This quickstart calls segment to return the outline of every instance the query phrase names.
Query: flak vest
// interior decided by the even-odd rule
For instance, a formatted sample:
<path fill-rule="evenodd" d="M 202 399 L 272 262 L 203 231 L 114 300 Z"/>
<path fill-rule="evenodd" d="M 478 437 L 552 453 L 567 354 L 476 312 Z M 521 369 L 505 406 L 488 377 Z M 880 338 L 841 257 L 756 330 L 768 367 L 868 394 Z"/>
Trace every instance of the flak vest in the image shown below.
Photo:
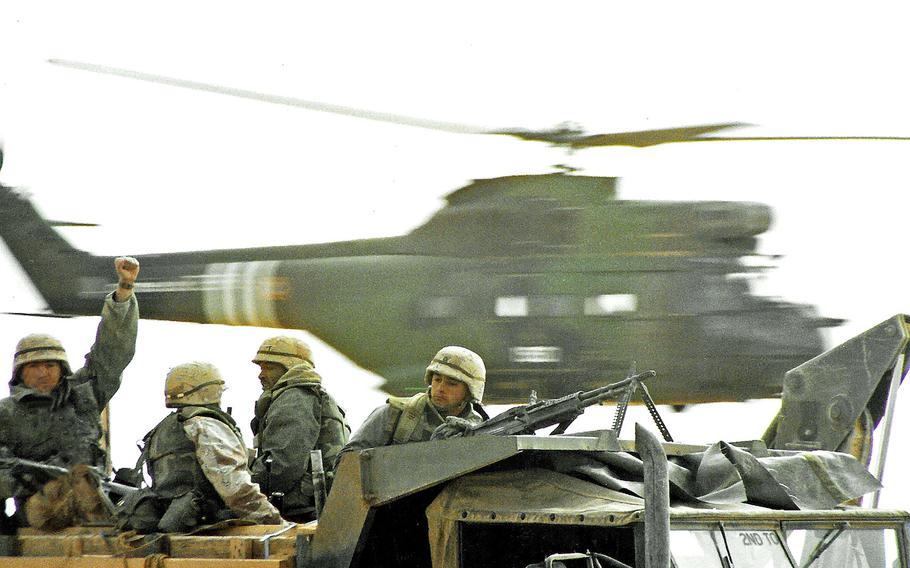
<path fill-rule="evenodd" d="M 320 429 L 314 450 L 319 449 L 322 453 L 324 464 L 334 464 L 350 433 L 350 428 L 346 422 L 344 410 L 339 406 L 328 392 L 317 382 L 299 378 L 292 378 L 282 383 L 280 387 L 272 391 L 270 397 L 261 398 L 257 403 L 255 410 L 255 415 L 251 425 L 254 435 L 254 447 L 259 449 L 259 425 L 267 414 L 272 402 L 288 389 L 297 388 L 311 389 L 319 399 L 319 417 Z M 331 467 L 326 467 L 327 482 L 331 483 L 332 472 Z M 306 472 L 312 471 L 311 465 Z"/>
<path fill-rule="evenodd" d="M 425 412 L 429 399 L 429 394 L 425 391 L 409 397 L 390 397 L 387 401 L 391 408 L 398 411 L 390 420 L 390 424 L 386 425 L 387 431 L 391 432 L 391 444 L 402 444 L 412 441 L 412 436 L 425 417 Z M 490 418 L 481 405 L 473 401 L 468 403 L 468 407 L 482 420 Z M 430 440 L 429 435 L 421 441 Z"/>
<path fill-rule="evenodd" d="M 427 392 L 422 392 L 409 397 L 390 397 L 387 402 L 391 407 L 399 412 L 397 420 L 392 431 L 391 444 L 401 444 L 409 442 L 414 432 L 423 419 L 426 406 L 429 398 Z"/>
<path fill-rule="evenodd" d="M 206 477 L 196 458 L 196 448 L 183 429 L 183 423 L 191 418 L 203 416 L 216 419 L 225 424 L 242 440 L 241 432 L 231 416 L 217 408 L 201 406 L 187 406 L 178 409 L 169 415 L 144 437 L 144 448 L 137 464 L 137 471 L 141 471 L 143 462 L 147 463 L 155 496 L 172 499 L 194 491 L 217 509 L 225 506 L 217 492 Z"/>

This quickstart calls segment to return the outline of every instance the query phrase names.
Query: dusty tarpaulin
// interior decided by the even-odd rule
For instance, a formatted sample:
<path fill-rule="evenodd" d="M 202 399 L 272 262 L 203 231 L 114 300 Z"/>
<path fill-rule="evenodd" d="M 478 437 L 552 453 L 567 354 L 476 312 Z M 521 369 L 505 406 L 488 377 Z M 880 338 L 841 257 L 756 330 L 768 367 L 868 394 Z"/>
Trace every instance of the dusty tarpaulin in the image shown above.
<path fill-rule="evenodd" d="M 584 524 L 623 525 L 639 520 L 643 508 L 642 462 L 635 454 L 626 452 L 576 452 L 546 453 L 527 467 L 495 472 L 482 472 L 461 477 L 448 485 L 426 509 L 433 567 L 456 566 L 459 547 L 457 522 L 575 524 L 583 514 Z M 668 465 L 672 506 L 714 509 L 828 509 L 878 489 L 879 482 L 852 456 L 835 452 L 819 451 L 801 453 L 762 451 L 759 456 L 720 441 L 703 452 L 672 457 Z"/>
<path fill-rule="evenodd" d="M 880 488 L 879 482 L 851 455 L 831 451 L 791 452 L 764 450 L 759 457 L 728 443 L 718 442 L 703 452 L 671 457 L 668 466 L 671 496 L 675 502 L 710 505 L 746 503 L 776 509 L 820 509 L 831 508 Z M 642 462 L 635 454 L 626 452 L 572 452 L 549 456 L 548 468 L 578 477 L 583 477 L 602 486 L 642 496 Z"/>

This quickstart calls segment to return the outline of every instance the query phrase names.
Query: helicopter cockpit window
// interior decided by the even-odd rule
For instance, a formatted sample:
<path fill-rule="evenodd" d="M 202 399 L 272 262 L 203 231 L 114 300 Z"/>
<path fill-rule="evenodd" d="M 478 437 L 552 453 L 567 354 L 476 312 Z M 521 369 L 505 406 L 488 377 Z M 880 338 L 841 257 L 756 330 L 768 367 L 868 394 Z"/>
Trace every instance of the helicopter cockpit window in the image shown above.
<path fill-rule="evenodd" d="M 596 296 L 584 298 L 584 315 L 595 316 L 602 316 L 634 312 L 637 310 L 637 296 L 633 294 L 604 294 Z"/>

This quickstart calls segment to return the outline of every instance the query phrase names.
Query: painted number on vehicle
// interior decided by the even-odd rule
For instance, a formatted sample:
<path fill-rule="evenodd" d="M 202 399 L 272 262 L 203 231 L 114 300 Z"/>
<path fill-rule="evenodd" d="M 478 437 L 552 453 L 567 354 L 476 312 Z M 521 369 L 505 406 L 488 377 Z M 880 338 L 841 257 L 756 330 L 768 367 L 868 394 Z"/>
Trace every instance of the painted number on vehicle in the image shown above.
<path fill-rule="evenodd" d="M 762 532 L 740 532 L 740 537 L 744 546 L 780 545 L 780 541 L 776 533 L 769 531 Z"/>

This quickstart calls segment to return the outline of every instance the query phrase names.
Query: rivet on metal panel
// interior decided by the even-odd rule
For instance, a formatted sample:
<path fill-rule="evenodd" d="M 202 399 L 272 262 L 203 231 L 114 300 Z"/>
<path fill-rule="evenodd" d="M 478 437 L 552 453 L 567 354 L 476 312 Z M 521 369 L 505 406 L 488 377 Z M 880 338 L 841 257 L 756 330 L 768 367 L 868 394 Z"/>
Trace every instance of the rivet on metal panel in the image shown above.
<path fill-rule="evenodd" d="M 853 415 L 853 409 L 849 399 L 842 395 L 836 395 L 831 401 L 828 407 L 828 417 L 833 422 L 840 422 Z"/>

